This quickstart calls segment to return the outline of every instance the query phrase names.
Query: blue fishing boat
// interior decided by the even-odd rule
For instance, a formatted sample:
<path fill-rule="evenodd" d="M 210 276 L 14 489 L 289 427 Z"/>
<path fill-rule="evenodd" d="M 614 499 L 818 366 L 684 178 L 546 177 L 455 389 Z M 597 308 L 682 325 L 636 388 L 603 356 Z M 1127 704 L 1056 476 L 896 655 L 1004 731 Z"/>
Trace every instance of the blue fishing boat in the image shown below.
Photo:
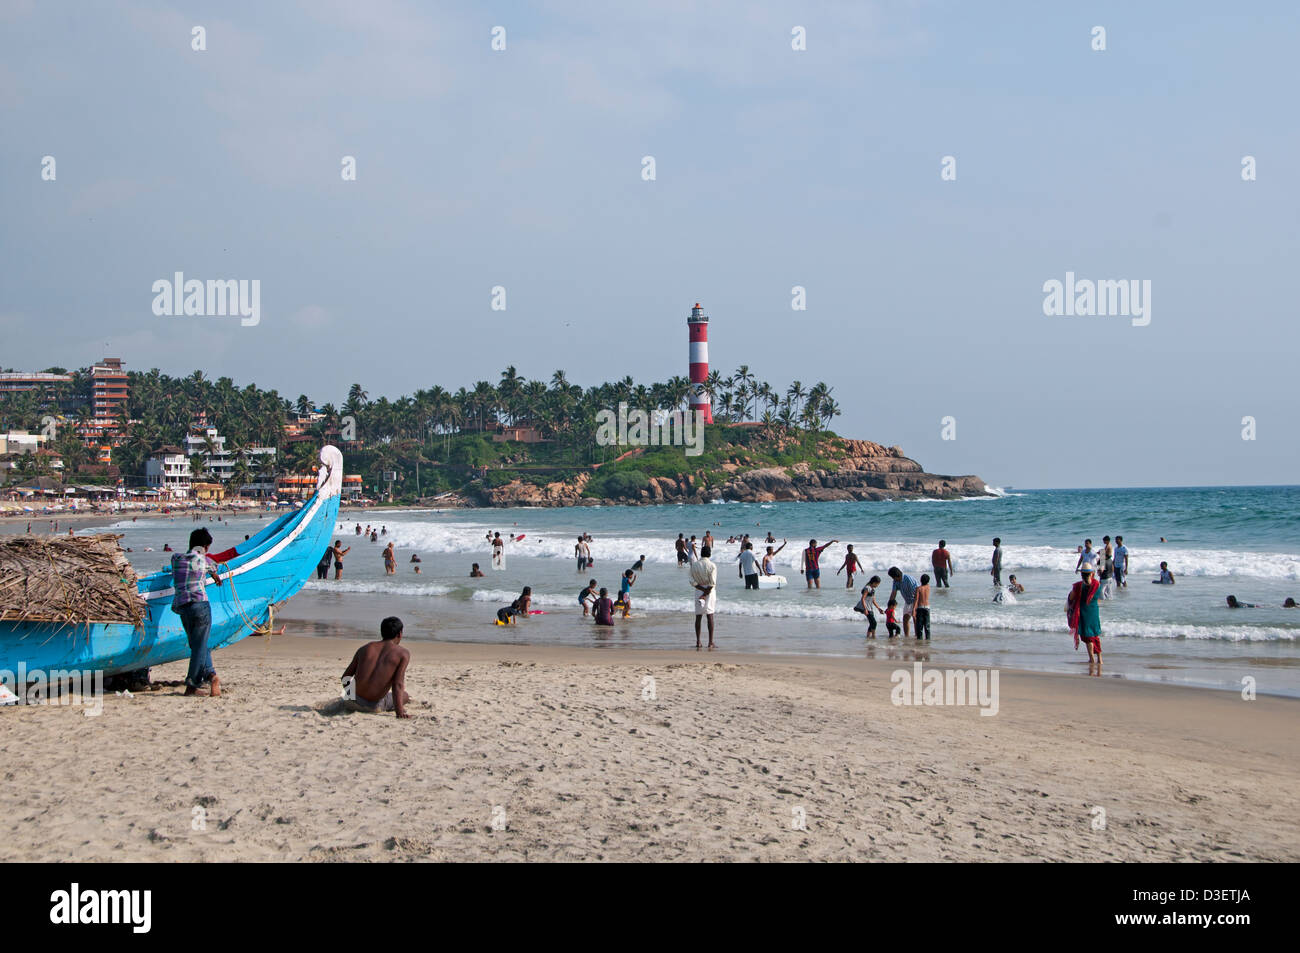
<path fill-rule="evenodd" d="M 238 642 L 257 629 L 269 625 L 271 612 L 304 586 L 331 541 L 338 512 L 343 475 L 342 453 L 331 445 L 321 449 L 316 493 L 299 508 L 282 514 L 258 534 L 221 553 L 213 553 L 223 585 L 207 585 L 212 617 L 210 645 L 213 650 Z M 171 571 L 161 571 L 139 578 L 136 588 L 145 605 L 141 623 L 91 621 L 83 624 L 34 621 L 0 621 L 0 670 L 18 673 L 20 664 L 28 671 L 102 670 L 105 676 L 189 658 L 188 641 L 179 616 L 170 608 L 173 595 Z"/>

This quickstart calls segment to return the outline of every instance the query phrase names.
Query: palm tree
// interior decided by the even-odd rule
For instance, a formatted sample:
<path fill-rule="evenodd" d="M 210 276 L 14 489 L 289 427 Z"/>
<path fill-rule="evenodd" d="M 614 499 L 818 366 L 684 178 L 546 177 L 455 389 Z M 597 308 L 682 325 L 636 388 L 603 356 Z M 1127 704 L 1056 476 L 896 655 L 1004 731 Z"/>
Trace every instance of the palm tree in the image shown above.
<path fill-rule="evenodd" d="M 296 404 L 296 411 L 301 416 L 308 416 L 312 408 L 310 400 L 305 394 L 300 394 L 297 399 Z"/>
<path fill-rule="evenodd" d="M 805 398 L 806 393 L 801 382 L 795 379 L 789 386 L 787 390 L 787 396 L 792 403 L 793 413 L 798 414 L 801 410 L 801 401 Z"/>

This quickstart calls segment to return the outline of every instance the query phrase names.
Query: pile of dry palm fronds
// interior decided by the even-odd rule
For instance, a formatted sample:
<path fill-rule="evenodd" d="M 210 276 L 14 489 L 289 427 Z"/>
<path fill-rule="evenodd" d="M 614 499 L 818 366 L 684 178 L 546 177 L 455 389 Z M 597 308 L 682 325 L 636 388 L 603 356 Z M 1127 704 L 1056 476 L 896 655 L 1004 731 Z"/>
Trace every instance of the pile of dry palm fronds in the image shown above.
<path fill-rule="evenodd" d="M 122 536 L 113 533 L 79 537 L 27 535 L 0 537 L 0 621 L 34 621 L 81 624 L 93 621 L 141 623 L 146 603 L 138 596 L 135 572 L 117 542 Z"/>

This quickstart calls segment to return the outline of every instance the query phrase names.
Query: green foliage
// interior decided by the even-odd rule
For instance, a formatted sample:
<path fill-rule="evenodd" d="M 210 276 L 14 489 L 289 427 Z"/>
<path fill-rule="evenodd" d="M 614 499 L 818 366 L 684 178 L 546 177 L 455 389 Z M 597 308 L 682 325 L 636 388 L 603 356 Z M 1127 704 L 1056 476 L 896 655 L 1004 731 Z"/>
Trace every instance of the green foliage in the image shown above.
<path fill-rule="evenodd" d="M 592 479 L 584 491 L 584 495 L 599 498 L 633 498 L 648 485 L 650 477 L 642 470 L 637 469 L 617 470 L 606 472 L 602 469 L 597 476 Z"/>

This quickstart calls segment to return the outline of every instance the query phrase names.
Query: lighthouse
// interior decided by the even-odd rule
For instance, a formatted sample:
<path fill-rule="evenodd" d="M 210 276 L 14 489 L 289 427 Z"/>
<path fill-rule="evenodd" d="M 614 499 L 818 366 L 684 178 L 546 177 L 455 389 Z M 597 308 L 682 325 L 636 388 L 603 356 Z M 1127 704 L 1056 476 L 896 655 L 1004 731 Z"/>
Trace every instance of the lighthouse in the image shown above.
<path fill-rule="evenodd" d="M 696 302 L 687 320 L 688 326 L 689 350 L 690 410 L 699 412 L 700 418 L 705 423 L 712 423 L 710 395 L 707 388 L 708 364 L 708 316 L 703 313 L 700 304 Z"/>

